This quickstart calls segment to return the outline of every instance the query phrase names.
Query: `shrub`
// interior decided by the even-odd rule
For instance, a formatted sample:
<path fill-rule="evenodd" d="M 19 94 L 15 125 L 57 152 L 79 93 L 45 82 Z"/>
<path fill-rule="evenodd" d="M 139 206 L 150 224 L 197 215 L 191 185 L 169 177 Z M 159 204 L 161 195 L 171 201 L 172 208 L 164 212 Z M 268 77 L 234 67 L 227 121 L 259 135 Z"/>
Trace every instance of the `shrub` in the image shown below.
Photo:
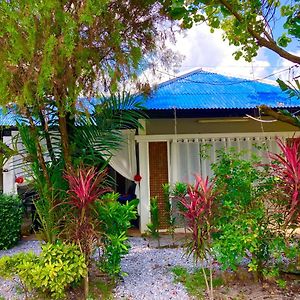
<path fill-rule="evenodd" d="M 21 234 L 21 228 L 23 212 L 23 208 L 20 199 L 15 195 L 8 195 L 0 194 L 0 218 L 1 222 L 0 231 L 0 249 L 7 249 L 12 247 L 17 244 L 20 238 Z"/>
<path fill-rule="evenodd" d="M 112 194 L 107 194 L 101 199 L 105 201 L 97 201 L 95 204 L 100 224 L 101 230 L 103 233 L 102 239 L 103 245 L 103 255 L 100 262 L 100 268 L 111 276 L 114 277 L 119 275 L 121 271 L 121 258 L 128 253 L 129 247 L 127 239 L 127 231 L 131 226 L 130 222 L 136 218 L 137 211 L 138 199 L 132 200 L 123 205 L 116 201 L 118 194 L 110 193 Z"/>
<path fill-rule="evenodd" d="M 280 233 L 279 229 L 282 224 L 282 218 L 271 209 L 271 203 L 266 203 L 266 197 L 270 192 L 274 184 L 273 178 L 259 165 L 257 159 L 245 160 L 241 158 L 241 154 L 232 151 L 227 153 L 222 152 L 217 163 L 212 166 L 216 176 L 216 188 L 219 192 L 216 202 L 218 209 L 218 216 L 215 221 L 216 231 L 214 235 L 214 241 L 213 246 L 217 259 L 221 264 L 223 269 L 236 269 L 243 259 L 247 256 L 249 270 L 255 272 L 260 278 L 270 262 L 271 257 L 279 256 L 278 254 L 285 250 L 284 238 Z"/>
<path fill-rule="evenodd" d="M 50 294 L 52 299 L 61 299 L 65 297 L 66 288 L 70 286 L 70 284 L 78 282 L 81 278 L 85 276 L 87 272 L 87 267 L 85 263 L 85 259 L 76 245 L 70 244 L 56 243 L 58 244 L 46 244 L 42 246 L 42 252 L 40 256 L 38 256 L 32 253 L 20 253 L 10 257 L 9 256 L 5 256 L 0 259 L 0 276 L 7 278 L 18 275 L 26 292 L 28 290 L 35 290 L 43 293 Z"/>
<path fill-rule="evenodd" d="M 159 214 L 158 200 L 157 196 L 150 198 L 150 209 L 151 223 L 147 224 L 148 230 L 150 234 L 152 237 L 157 239 L 158 243 L 158 247 L 160 247 L 160 240 L 159 229 L 160 225 Z"/>

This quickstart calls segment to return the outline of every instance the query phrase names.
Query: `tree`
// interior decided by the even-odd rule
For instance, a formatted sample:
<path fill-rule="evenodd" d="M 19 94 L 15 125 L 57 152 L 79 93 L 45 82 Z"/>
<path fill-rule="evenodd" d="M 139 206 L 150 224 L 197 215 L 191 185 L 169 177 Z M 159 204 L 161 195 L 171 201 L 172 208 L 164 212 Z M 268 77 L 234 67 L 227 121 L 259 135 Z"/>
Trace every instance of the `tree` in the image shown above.
<path fill-rule="evenodd" d="M 99 162 L 107 163 L 105 155 L 122 143 L 120 129 L 139 126 L 138 119 L 143 115 L 134 109 L 141 110 L 141 104 L 117 90 L 122 81 L 136 80 L 136 85 L 142 87 L 136 79 L 141 59 L 154 54 L 158 47 L 162 46 L 166 36 L 166 30 L 160 26 L 167 17 L 160 1 L 152 0 L 141 1 L 135 0 L 13 0 L 0 2 L 0 105 L 15 112 L 23 118 L 23 122 L 17 126 L 26 152 L 23 159 L 30 164 L 39 199 L 35 203 L 44 235 L 51 242 L 55 241 L 58 232 L 63 233 L 62 227 L 66 224 L 65 219 L 69 211 L 67 192 L 69 188 L 67 180 L 63 180 L 63 174 L 75 172 L 82 164 L 99 166 Z M 101 94 L 101 101 L 95 106 L 92 100 Z M 103 91 L 107 96 L 102 96 Z"/>
<path fill-rule="evenodd" d="M 143 1 L 120 1 L 104 0 L 100 1 L 86 0 L 32 0 L 0 1 L 0 105 L 14 104 L 20 114 L 26 117 L 34 132 L 35 120 L 39 120 L 43 128 L 51 159 L 54 159 L 50 143 L 47 116 L 49 110 L 56 115 L 61 140 L 61 144 L 64 161 L 67 166 L 71 165 L 72 147 L 71 133 L 74 127 L 74 116 L 78 110 L 77 102 L 79 94 L 88 97 L 97 96 L 99 92 L 105 89 L 115 93 L 117 89 L 117 83 L 122 79 L 135 77 L 138 69 L 138 64 L 143 55 L 155 51 L 160 37 L 157 27 L 165 18 L 158 2 L 153 0 Z M 40 167 L 45 168 L 42 156 L 39 152 Z M 37 142 L 37 150 L 41 152 L 41 146 Z"/>
<path fill-rule="evenodd" d="M 288 5 L 286 2 L 275 0 L 248 0 L 244 1 L 236 0 L 219 0 L 215 1 L 199 0 L 171 0 L 169 11 L 174 18 L 182 21 L 182 26 L 186 28 L 192 27 L 194 23 L 206 22 L 213 32 L 216 29 L 222 29 L 224 33 L 222 38 L 226 39 L 239 49 L 234 53 L 236 60 L 243 56 L 247 62 L 257 55 L 258 48 L 265 47 L 276 53 L 283 58 L 300 65 L 300 56 L 294 54 L 285 49 L 293 39 L 299 40 L 300 36 L 300 3 L 296 0 L 290 1 Z M 279 16 L 281 19 L 280 23 L 278 20 Z"/>
<path fill-rule="evenodd" d="M 265 47 L 287 60 L 296 64 L 300 64 L 300 56 L 287 50 L 287 46 L 293 41 L 298 42 L 300 38 L 300 4 L 299 0 L 295 0 L 289 1 L 289 3 L 277 0 L 215 0 L 211 1 L 203 0 L 170 0 L 170 5 L 168 11 L 174 19 L 181 20 L 182 27 L 187 28 L 191 28 L 195 23 L 204 22 L 208 24 L 212 32 L 216 29 L 223 29 L 223 39 L 228 40 L 230 44 L 237 47 L 237 51 L 234 52 L 234 56 L 237 60 L 242 57 L 249 62 L 256 56 L 260 47 Z M 260 106 L 262 112 L 284 122 L 300 127 L 300 119 L 287 111 L 276 111 L 266 106 Z M 279 86 L 291 96 L 295 96 L 299 98 L 299 90 L 300 84 L 299 80 L 286 83 L 278 79 Z"/>

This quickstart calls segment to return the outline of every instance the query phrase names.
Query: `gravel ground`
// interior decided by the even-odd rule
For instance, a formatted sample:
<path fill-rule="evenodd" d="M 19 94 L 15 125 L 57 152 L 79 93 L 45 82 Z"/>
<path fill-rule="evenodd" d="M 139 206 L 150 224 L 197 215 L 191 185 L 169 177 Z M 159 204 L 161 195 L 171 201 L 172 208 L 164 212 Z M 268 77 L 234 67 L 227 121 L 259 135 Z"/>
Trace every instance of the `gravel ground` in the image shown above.
<path fill-rule="evenodd" d="M 173 277 L 171 271 L 172 267 L 179 265 L 192 268 L 192 262 L 183 257 L 183 253 L 181 248 L 169 249 L 170 248 L 160 249 L 156 249 L 154 241 L 149 248 L 148 242 L 142 238 L 133 236 L 130 240 L 132 247 L 128 255 L 125 256 L 122 261 L 122 270 L 128 274 L 115 290 L 115 299 L 138 300 L 144 299 L 159 300 L 175 299 L 181 300 L 190 299 L 182 285 L 178 283 L 173 283 Z M 24 300 L 24 295 L 19 288 L 16 280 L 12 281 L 7 281 L 0 278 L 0 295 L 6 300 Z M 36 253 L 40 253 L 40 243 L 37 241 L 24 241 L 10 250 L 0 250 L 0 257 L 4 255 L 12 255 L 18 252 L 24 251 L 33 251 Z"/>
<path fill-rule="evenodd" d="M 176 299 L 181 300 L 190 299 L 182 285 L 179 283 L 174 284 L 171 270 L 174 266 L 179 265 L 189 268 L 193 265 L 191 261 L 183 257 L 183 253 L 181 248 L 169 249 L 170 248 L 158 249 L 152 247 L 148 247 L 148 242 L 140 238 L 130 238 L 132 247 L 129 253 L 122 261 L 122 270 L 128 274 L 128 276 L 124 277 L 124 282 L 119 285 L 115 290 L 115 299 L 137 300 L 140 299 L 159 300 Z"/>
<path fill-rule="evenodd" d="M 18 300 L 25 299 L 25 297 L 20 288 L 18 283 L 19 283 L 18 279 L 14 278 L 14 280 L 5 280 L 0 277 L 0 298 L 2 297 L 6 300 Z M 7 255 L 11 255 L 15 254 L 19 252 L 27 252 L 32 251 L 36 253 L 37 254 L 39 254 L 41 250 L 40 243 L 39 241 L 21 241 L 18 245 L 11 249 L 7 250 L 0 250 L 0 257 Z"/>

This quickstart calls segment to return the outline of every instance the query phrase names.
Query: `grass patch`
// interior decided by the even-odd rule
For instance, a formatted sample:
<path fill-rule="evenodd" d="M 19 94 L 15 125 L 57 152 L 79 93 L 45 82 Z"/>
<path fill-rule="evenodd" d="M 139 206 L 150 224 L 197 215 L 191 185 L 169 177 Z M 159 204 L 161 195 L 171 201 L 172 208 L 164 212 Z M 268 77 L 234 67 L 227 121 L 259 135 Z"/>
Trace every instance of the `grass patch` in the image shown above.
<path fill-rule="evenodd" d="M 113 290 L 116 286 L 116 284 L 114 280 L 103 279 L 99 279 L 90 283 L 90 291 L 91 289 L 89 300 L 96 299 L 101 299 L 110 300 L 114 298 L 113 294 Z"/>
<path fill-rule="evenodd" d="M 188 271 L 185 267 L 177 266 L 172 269 L 172 273 L 174 274 L 174 281 L 182 283 L 186 289 L 189 295 L 193 296 L 199 299 L 204 299 L 205 292 L 206 288 L 202 270 L 197 268 L 194 272 L 190 273 Z M 214 277 L 213 280 L 213 287 L 217 287 L 223 285 L 223 281 L 221 277 Z M 205 271 L 208 276 L 209 276 L 209 271 L 207 268 Z"/>

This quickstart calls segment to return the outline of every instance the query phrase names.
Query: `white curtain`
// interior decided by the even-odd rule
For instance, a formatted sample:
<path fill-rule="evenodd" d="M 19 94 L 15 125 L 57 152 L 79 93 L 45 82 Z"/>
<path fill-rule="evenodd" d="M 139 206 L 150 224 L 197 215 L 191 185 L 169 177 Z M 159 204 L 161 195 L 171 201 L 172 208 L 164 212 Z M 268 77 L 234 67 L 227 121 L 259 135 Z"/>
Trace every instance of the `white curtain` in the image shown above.
<path fill-rule="evenodd" d="M 124 177 L 130 180 L 134 181 L 134 177 L 137 172 L 136 156 L 135 139 L 135 130 L 122 130 L 123 142 L 120 149 L 114 153 L 110 160 L 110 166 L 116 171 Z"/>
<path fill-rule="evenodd" d="M 189 183 L 193 182 L 194 175 L 201 173 L 200 150 L 200 143 L 186 140 L 176 141 L 175 139 L 171 144 L 171 173 L 170 171 L 171 177 L 171 182 L 175 183 L 178 181 Z"/>
<path fill-rule="evenodd" d="M 171 146 L 170 165 L 171 183 L 181 182 L 194 183 L 194 175 L 198 174 L 204 177 L 211 177 L 213 173 L 211 168 L 211 164 L 217 161 L 220 150 L 227 150 L 234 147 L 239 152 L 244 151 L 243 159 L 249 159 L 253 153 L 260 157 L 263 163 L 268 163 L 269 159 L 267 155 L 267 151 L 275 152 L 279 152 L 279 150 L 274 137 L 222 137 L 220 138 L 182 139 L 176 139 L 171 142 Z"/>

